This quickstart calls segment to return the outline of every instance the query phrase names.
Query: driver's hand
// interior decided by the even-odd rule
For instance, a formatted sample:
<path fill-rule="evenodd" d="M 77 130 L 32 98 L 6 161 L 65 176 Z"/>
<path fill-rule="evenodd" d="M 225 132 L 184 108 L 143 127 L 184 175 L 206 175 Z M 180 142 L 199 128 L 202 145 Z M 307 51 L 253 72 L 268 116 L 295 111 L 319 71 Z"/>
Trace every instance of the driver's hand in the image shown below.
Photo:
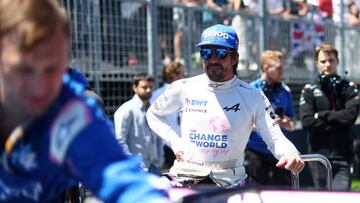
<path fill-rule="evenodd" d="M 304 162 L 300 157 L 298 154 L 288 154 L 281 157 L 281 158 L 276 165 L 277 167 L 284 168 L 291 171 L 295 173 L 298 173 L 302 171 L 304 167 L 305 163 Z"/>
<path fill-rule="evenodd" d="M 175 157 L 176 155 L 176 160 L 180 162 L 186 161 L 185 160 L 183 151 L 178 151 L 180 152 L 176 152 Z"/>

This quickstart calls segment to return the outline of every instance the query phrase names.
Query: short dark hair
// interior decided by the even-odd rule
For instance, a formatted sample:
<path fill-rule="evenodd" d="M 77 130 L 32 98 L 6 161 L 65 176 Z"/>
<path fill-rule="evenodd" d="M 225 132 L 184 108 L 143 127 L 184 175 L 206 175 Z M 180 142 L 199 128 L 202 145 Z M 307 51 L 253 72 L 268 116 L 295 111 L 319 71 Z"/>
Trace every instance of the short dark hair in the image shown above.
<path fill-rule="evenodd" d="M 323 44 L 318 46 L 317 45 L 315 52 L 316 50 L 315 55 L 315 61 L 319 60 L 318 59 L 319 54 L 321 51 L 325 53 L 329 54 L 333 53 L 335 56 L 338 62 L 339 62 L 338 56 L 338 52 L 336 48 L 333 45 L 329 44 Z"/>
<path fill-rule="evenodd" d="M 238 53 L 236 49 L 229 49 L 231 50 L 230 53 L 231 55 L 232 53 L 234 57 L 238 57 Z M 233 71 L 234 75 L 238 76 L 237 75 L 237 73 L 238 61 L 237 63 L 233 65 Z"/>
<path fill-rule="evenodd" d="M 134 76 L 132 81 L 132 85 L 138 86 L 139 82 L 142 80 L 144 80 L 154 82 L 154 80 L 148 73 L 144 72 L 139 72 L 141 73 L 138 73 Z"/>

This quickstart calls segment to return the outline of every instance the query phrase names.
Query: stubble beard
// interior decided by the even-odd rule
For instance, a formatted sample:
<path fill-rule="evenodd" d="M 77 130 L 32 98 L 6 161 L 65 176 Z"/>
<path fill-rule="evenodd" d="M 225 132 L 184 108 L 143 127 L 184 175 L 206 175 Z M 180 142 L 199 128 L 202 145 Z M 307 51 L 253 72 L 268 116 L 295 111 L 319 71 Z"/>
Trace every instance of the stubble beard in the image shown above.
<path fill-rule="evenodd" d="M 145 95 L 138 95 L 142 101 L 149 101 L 152 95 L 153 94 L 146 95 L 148 94 L 143 94 Z"/>
<path fill-rule="evenodd" d="M 208 65 L 205 70 L 206 73 L 208 77 L 211 81 L 218 82 L 223 82 L 225 76 L 224 67 L 219 64 L 211 64 L 213 65 Z"/>

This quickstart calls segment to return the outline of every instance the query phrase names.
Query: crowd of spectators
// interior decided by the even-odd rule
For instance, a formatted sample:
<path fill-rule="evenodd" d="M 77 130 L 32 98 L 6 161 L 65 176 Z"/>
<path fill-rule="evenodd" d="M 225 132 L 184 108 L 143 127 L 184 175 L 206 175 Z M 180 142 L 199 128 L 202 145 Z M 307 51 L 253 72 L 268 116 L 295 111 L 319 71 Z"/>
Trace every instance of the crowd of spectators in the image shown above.
<path fill-rule="evenodd" d="M 240 66 L 244 63 L 251 63 L 253 56 L 257 55 L 255 46 L 252 37 L 244 35 L 242 28 L 248 30 L 252 23 L 248 19 L 243 17 L 247 15 L 260 15 L 262 5 L 260 0 L 162 0 L 158 2 L 159 13 L 157 13 L 158 21 L 157 32 L 159 35 L 159 42 L 160 48 L 159 59 L 163 64 L 167 64 L 173 61 L 185 63 L 184 54 L 183 55 L 184 37 L 185 33 L 193 28 L 198 28 L 218 23 L 232 26 L 244 38 L 239 40 L 247 43 L 246 49 L 251 50 L 245 52 L 243 47 L 239 46 L 239 51 L 240 55 L 247 59 L 240 58 Z M 277 22 L 281 19 L 287 21 L 296 19 L 307 22 L 315 22 L 321 24 L 328 22 L 339 23 L 343 22 L 347 26 L 356 26 L 360 25 L 359 11 L 360 1 L 356 0 L 264 0 L 265 8 L 265 15 L 271 16 L 274 20 L 269 25 L 272 30 L 272 35 L 268 41 L 279 44 L 278 40 L 284 36 L 278 36 L 281 31 L 291 32 L 292 26 L 300 27 L 293 23 L 284 27 Z M 140 47 L 142 45 L 134 46 L 139 40 L 129 39 L 124 41 L 131 46 L 129 53 L 124 52 L 128 56 L 121 60 L 127 65 L 135 65 L 147 59 L 137 50 L 132 47 Z M 122 10 L 121 14 L 122 18 L 128 21 L 130 16 L 140 14 L 144 19 L 140 22 L 145 22 L 146 15 L 142 15 L 144 6 L 139 3 L 130 3 L 124 2 L 121 6 Z M 300 51 L 292 42 L 293 40 L 290 36 L 291 50 L 291 56 L 298 56 L 301 51 L 308 50 L 312 50 L 316 46 L 320 44 L 318 39 L 306 40 L 311 42 L 312 46 L 303 46 Z M 287 56 L 286 51 L 281 47 L 275 47 L 270 44 L 268 48 L 279 49 Z M 304 30 L 314 30 L 318 28 L 303 28 Z M 303 39 L 299 44 L 309 44 Z M 201 8 L 198 10 L 191 9 L 195 7 Z M 302 34 L 309 36 L 314 34 L 308 34 Z M 244 19 L 239 19 L 240 15 Z M 130 5 L 131 9 L 127 9 Z"/>
<path fill-rule="evenodd" d="M 232 26 L 244 39 L 240 39 L 240 45 L 242 41 L 248 44 L 251 37 L 246 35 L 242 29 L 248 29 L 250 22 L 242 16 L 251 15 L 259 15 L 261 5 L 261 1 L 257 0 L 163 0 L 158 3 L 161 8 L 163 3 L 170 4 L 175 4 L 172 10 L 166 6 L 167 18 L 159 18 L 158 21 L 165 21 L 172 18 L 173 22 L 172 28 L 167 29 L 167 36 L 161 36 L 162 58 L 162 62 L 166 64 L 172 61 L 184 62 L 184 58 L 182 50 L 184 34 L 189 26 L 205 26 L 218 23 Z M 264 0 L 266 14 L 278 21 L 279 19 L 288 20 L 292 20 L 297 19 L 306 22 L 315 22 L 321 25 L 326 22 L 332 22 L 336 23 L 343 22 L 349 26 L 356 26 L 360 25 L 359 11 L 360 1 L 356 0 L 291 0 L 287 1 L 283 0 Z M 278 23 L 269 23 L 274 35 L 269 41 L 274 41 L 274 39 L 279 38 L 278 33 L 286 29 L 290 29 L 289 32 L 302 26 L 301 30 L 311 30 L 311 33 L 301 33 L 304 37 L 299 44 L 309 44 L 304 41 L 311 41 L 311 45 L 306 47 L 304 45 L 300 51 L 313 50 L 313 48 L 323 42 L 321 27 L 317 26 L 309 28 L 298 24 L 292 23 L 286 28 Z M 238 50 L 241 56 L 251 60 L 251 56 L 256 54 L 255 46 L 250 45 L 246 47 L 250 53 L 245 53 L 244 48 L 240 46 Z M 188 25 L 189 11 L 192 7 L 200 7 L 202 11 L 194 11 L 194 18 L 193 25 Z M 290 40 L 292 52 L 292 56 L 298 55 L 299 49 L 296 49 L 296 40 L 290 36 Z M 318 35 L 320 31 L 320 38 L 309 39 L 311 35 Z M 166 47 L 173 47 L 173 54 L 170 53 Z M 241 13 L 245 15 L 234 15 L 234 13 Z M 240 64 L 246 59 L 240 59 Z M 341 18 L 341 12 L 343 12 L 343 18 Z M 283 50 L 285 55 L 287 50 Z"/>

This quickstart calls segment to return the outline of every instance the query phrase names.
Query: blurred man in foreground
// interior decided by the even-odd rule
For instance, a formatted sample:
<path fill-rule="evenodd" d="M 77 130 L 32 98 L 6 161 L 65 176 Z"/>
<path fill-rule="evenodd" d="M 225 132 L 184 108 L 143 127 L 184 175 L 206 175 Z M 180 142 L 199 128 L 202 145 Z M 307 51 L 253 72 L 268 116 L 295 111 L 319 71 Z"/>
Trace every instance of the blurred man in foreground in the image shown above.
<path fill-rule="evenodd" d="M 8 202 L 47 202 L 59 200 L 59 196 L 67 187 L 75 184 L 80 181 L 97 196 L 107 202 L 136 202 L 167 201 L 166 192 L 156 188 L 155 184 L 160 184 L 157 178 L 145 173 L 139 166 L 139 159 L 126 157 L 115 139 L 113 127 L 97 104 L 94 98 L 84 96 L 84 87 L 72 79 L 69 75 L 65 74 L 69 55 L 70 37 L 69 21 L 63 9 L 58 6 L 57 0 L 0 0 L 0 133 L 1 137 L 0 192 L 1 201 Z"/>

